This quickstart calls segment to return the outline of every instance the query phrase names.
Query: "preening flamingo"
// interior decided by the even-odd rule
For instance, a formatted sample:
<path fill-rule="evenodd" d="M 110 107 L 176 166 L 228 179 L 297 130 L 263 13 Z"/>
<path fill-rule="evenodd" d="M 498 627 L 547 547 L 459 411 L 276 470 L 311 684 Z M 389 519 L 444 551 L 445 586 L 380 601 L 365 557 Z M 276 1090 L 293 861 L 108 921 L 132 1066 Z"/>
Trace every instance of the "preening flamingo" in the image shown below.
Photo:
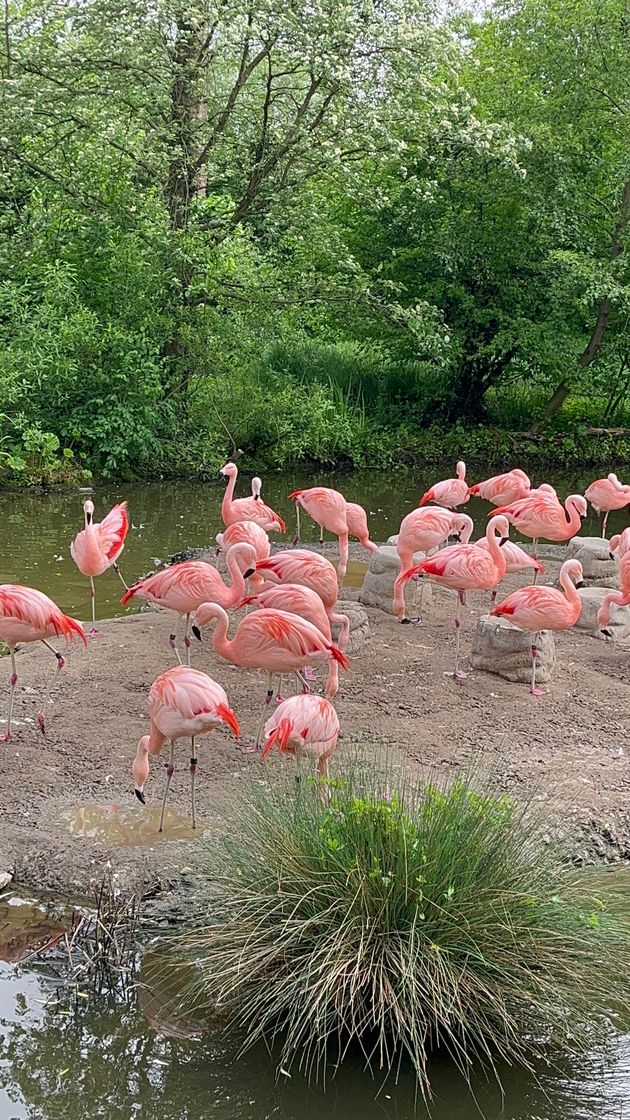
<path fill-rule="evenodd" d="M 530 493 L 531 485 L 530 479 L 525 472 L 518 468 L 489 478 L 470 487 L 469 494 L 490 502 L 496 506 L 506 505 L 525 497 Z"/>
<path fill-rule="evenodd" d="M 552 541 L 566 541 L 578 533 L 587 514 L 587 501 L 582 495 L 574 494 L 567 497 L 563 506 L 559 501 L 552 487 L 545 486 L 525 498 L 495 510 L 495 513 L 504 514 L 521 534 L 533 538 L 533 555 L 536 556 L 537 543 L 540 538 Z"/>
<path fill-rule="evenodd" d="M 453 678 L 458 681 L 468 675 L 459 669 L 460 627 L 459 607 L 464 604 L 466 590 L 490 590 L 498 584 L 505 574 L 506 562 L 501 545 L 508 541 L 509 523 L 505 516 L 499 515 L 491 518 L 486 529 L 487 551 L 474 544 L 458 544 L 448 547 L 437 554 L 408 569 L 399 577 L 403 586 L 408 579 L 424 575 L 440 585 L 457 591 L 457 603 L 455 619 L 456 639 L 455 660 Z"/>
<path fill-rule="evenodd" d="M 466 542 L 473 530 L 473 520 L 467 516 L 439 506 L 428 506 L 421 508 L 416 508 L 403 518 L 400 526 L 396 548 L 400 562 L 400 570 L 394 584 L 393 610 L 396 615 L 400 617 L 402 622 L 410 621 L 405 615 L 404 585 L 400 578 L 403 572 L 413 564 L 414 555 L 418 552 L 429 553 L 454 534 L 459 541 L 461 533 L 467 534 Z"/>
<path fill-rule="evenodd" d="M 348 531 L 349 535 L 356 538 L 367 551 L 372 552 L 377 550 L 377 545 L 370 538 L 367 516 L 365 509 L 360 505 L 356 503 L 346 502 L 346 512 Z"/>
<path fill-rule="evenodd" d="M 201 605 L 196 612 L 192 632 L 201 641 L 201 631 L 212 622 L 216 623 L 212 636 L 213 648 L 218 655 L 233 664 L 246 668 L 265 669 L 268 675 L 267 691 L 254 749 L 258 749 L 265 712 L 274 694 L 273 676 L 294 672 L 298 674 L 310 662 L 336 660 L 347 671 L 349 664 L 344 654 L 308 621 L 286 611 L 265 609 L 253 612 L 240 621 L 232 639 L 228 639 L 228 615 L 220 605 L 208 602 Z"/>
<path fill-rule="evenodd" d="M 469 488 L 465 480 L 466 474 L 466 464 L 462 461 L 458 461 L 456 465 L 456 473 L 457 477 L 444 480 L 437 483 L 423 494 L 418 504 L 422 506 L 431 501 L 435 502 L 439 506 L 453 509 L 469 501 Z"/>
<path fill-rule="evenodd" d="M 57 676 L 65 664 L 65 658 L 47 639 L 63 636 L 69 641 L 78 636 L 87 645 L 85 633 L 78 622 L 63 613 L 50 598 L 38 590 L 22 585 L 5 584 L 0 586 L 0 639 L 8 646 L 11 662 L 10 689 L 6 732 L 2 740 L 10 741 L 12 737 L 11 730 L 17 675 L 15 655 L 17 644 L 41 641 L 56 657 L 55 672 L 46 692 L 41 711 L 36 717 L 41 731 L 45 735 L 45 714 L 51 691 Z"/>
<path fill-rule="evenodd" d="M 99 524 L 93 521 L 94 505 L 91 500 L 86 500 L 83 505 L 84 517 L 84 529 L 77 534 L 70 547 L 71 555 L 80 572 L 89 578 L 92 608 L 92 635 L 97 634 L 96 625 L 95 596 L 94 578 L 105 572 L 109 567 L 113 567 L 126 588 L 127 586 L 118 567 L 117 561 L 123 549 L 129 526 L 126 501 L 117 504 Z"/>
<path fill-rule="evenodd" d="M 332 638 L 330 621 L 322 600 L 317 593 L 310 588 L 300 584 L 281 583 L 268 587 L 264 590 L 249 596 L 244 600 L 243 605 L 253 603 L 262 608 L 281 610 L 296 614 L 313 624 L 330 643 Z M 328 675 L 326 687 L 326 696 L 333 697 L 338 693 L 338 662 L 333 659 L 328 662 Z"/>
<path fill-rule="evenodd" d="M 219 572 L 210 564 L 200 561 L 188 561 L 170 566 L 152 575 L 128 589 L 119 602 L 125 606 L 135 597 L 141 598 L 186 617 L 184 641 L 188 665 L 190 656 L 189 624 L 191 615 L 202 603 L 212 600 L 227 608 L 234 607 L 248 593 L 242 571 L 255 568 L 256 554 L 253 546 L 246 543 L 232 545 L 226 556 L 226 565 L 232 581 L 231 586 L 225 584 Z M 176 634 L 172 633 L 168 641 L 180 662 L 179 652 L 176 643 Z"/>
<path fill-rule="evenodd" d="M 571 559 L 564 562 L 560 570 L 559 579 L 562 590 L 540 585 L 530 585 L 514 591 L 490 610 L 491 615 L 505 618 L 519 628 L 531 632 L 534 636 L 531 649 L 532 672 L 530 690 L 532 695 L 539 696 L 544 694 L 536 685 L 537 638 L 541 630 L 559 631 L 571 628 L 578 620 L 583 606 L 576 588 L 582 586 L 583 569 L 579 561 Z"/>
<path fill-rule="evenodd" d="M 234 544 L 243 543 L 249 544 L 254 548 L 257 560 L 264 559 L 270 555 L 271 545 L 266 531 L 253 521 L 239 521 L 232 524 L 221 533 L 217 534 L 216 539 L 218 547 L 217 552 L 221 551 L 227 553 Z M 263 586 L 263 577 L 255 573 L 251 576 L 250 585 L 253 591 Z"/>
<path fill-rule="evenodd" d="M 145 804 L 144 787 L 149 775 L 149 754 L 158 755 L 166 741 L 170 740 L 170 752 L 166 770 L 167 780 L 163 797 L 159 828 L 162 833 L 166 805 L 174 767 L 174 747 L 178 738 L 191 738 L 190 760 L 192 828 L 196 828 L 195 783 L 197 761 L 196 738 L 224 725 L 230 728 L 238 740 L 239 724 L 230 706 L 224 689 L 206 674 L 186 666 L 178 665 L 165 672 L 154 681 L 148 694 L 148 708 L 151 721 L 151 732 L 140 739 L 132 767 L 136 797 Z"/>
<path fill-rule="evenodd" d="M 348 538 L 347 503 L 343 495 L 337 490 L 326 487 L 316 487 L 308 489 L 296 490 L 288 496 L 295 502 L 296 508 L 297 530 L 294 544 L 300 544 L 300 506 L 320 527 L 320 546 L 324 543 L 323 533 L 325 529 L 337 536 L 339 548 L 338 580 L 340 586 L 347 570 L 348 550 Z"/>
<path fill-rule="evenodd" d="M 256 564 L 256 571 L 271 579 L 283 583 L 300 584 L 310 588 L 318 594 L 324 605 L 332 626 L 339 623 L 341 629 L 338 642 L 341 651 L 346 649 L 350 631 L 350 624 L 347 616 L 335 610 L 339 590 L 337 576 L 334 566 L 328 559 L 309 550 L 293 549 L 279 552 Z M 246 579 L 251 574 L 246 572 Z"/>
<path fill-rule="evenodd" d="M 530 555 L 516 543 L 507 540 L 502 547 L 506 562 L 506 575 L 532 569 L 536 575 L 544 573 L 544 567 L 535 556 Z M 487 549 L 489 545 L 485 537 L 475 543 L 480 547 Z M 491 593 L 491 603 L 495 602 L 498 588 L 494 587 Z"/>
<path fill-rule="evenodd" d="M 322 777 L 329 778 L 328 762 L 336 748 L 340 726 L 337 714 L 332 704 L 326 699 L 311 695 L 297 695 L 284 700 L 266 723 L 264 729 L 265 741 L 262 753 L 263 761 L 276 744 L 280 753 L 289 753 L 295 756 L 297 763 L 301 756 L 315 761 L 317 771 Z"/>
<path fill-rule="evenodd" d="M 221 505 L 221 514 L 225 525 L 229 526 L 235 522 L 248 520 L 255 522 L 268 532 L 273 531 L 283 533 L 287 530 L 283 519 L 270 507 L 265 504 L 260 497 L 249 496 L 245 498 L 233 499 L 238 471 L 236 464 L 228 461 L 220 470 L 220 474 L 229 480 Z"/>
<path fill-rule="evenodd" d="M 591 483 L 585 492 L 585 496 L 598 515 L 604 514 L 601 529 L 601 535 L 605 538 L 607 522 L 610 511 L 620 509 L 630 503 L 630 485 L 622 484 L 615 473 L 611 472 L 607 477 L 598 479 Z"/>

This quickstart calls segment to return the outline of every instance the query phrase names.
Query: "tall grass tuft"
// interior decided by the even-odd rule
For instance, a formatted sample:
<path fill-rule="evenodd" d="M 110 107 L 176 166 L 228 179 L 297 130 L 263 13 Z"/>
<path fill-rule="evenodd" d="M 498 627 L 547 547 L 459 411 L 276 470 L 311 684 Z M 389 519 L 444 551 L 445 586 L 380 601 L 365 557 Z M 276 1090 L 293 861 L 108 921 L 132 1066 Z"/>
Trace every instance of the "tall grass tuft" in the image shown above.
<path fill-rule="evenodd" d="M 534 813 L 476 789 L 470 781 L 459 777 L 439 787 L 431 781 L 411 783 L 390 794 L 387 776 L 356 774 L 345 783 L 332 783 L 327 801 L 307 782 L 298 789 L 254 790 L 239 802 L 221 841 L 208 852 L 209 922 L 185 938 L 186 950 L 197 960 L 199 981 L 186 995 L 190 1001 L 210 999 L 231 1013 L 231 1022 L 246 1034 L 246 1047 L 262 1039 L 279 1047 L 282 1067 L 297 1065 L 309 1074 L 341 1061 L 350 1046 L 360 1045 L 369 1067 L 394 1071 L 405 1056 L 413 1063 L 423 1095 L 430 1097 L 430 1054 L 437 1049 L 448 1052 L 467 1080 L 478 1060 L 496 1072 L 502 1059 L 528 1067 L 551 1044 L 572 1052 L 592 1043 L 594 1030 L 630 1004 L 630 938 L 618 901 L 600 874 L 597 894 L 588 873 L 572 867 L 543 837 Z"/>

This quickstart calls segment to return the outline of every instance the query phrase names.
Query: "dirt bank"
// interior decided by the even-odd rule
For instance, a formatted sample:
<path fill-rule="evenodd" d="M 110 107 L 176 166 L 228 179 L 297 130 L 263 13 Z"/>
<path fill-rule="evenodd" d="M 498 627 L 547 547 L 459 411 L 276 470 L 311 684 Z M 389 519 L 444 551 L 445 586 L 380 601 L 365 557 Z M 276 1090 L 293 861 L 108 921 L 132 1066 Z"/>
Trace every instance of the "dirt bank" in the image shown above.
<path fill-rule="evenodd" d="M 452 599 L 438 590 L 421 627 L 401 627 L 392 617 L 370 610 L 371 638 L 353 658 L 351 674 L 343 680 L 338 705 L 343 731 L 338 755 L 357 749 L 370 757 L 385 747 L 394 760 L 443 769 L 476 761 L 492 773 L 496 787 L 524 797 L 531 792 L 551 801 L 556 830 L 571 835 L 575 857 L 630 858 L 630 746 L 628 742 L 630 679 L 627 647 L 603 643 L 577 632 L 558 636 L 556 670 L 546 696 L 536 701 L 525 687 L 477 671 L 459 685 L 448 676 L 452 653 Z M 169 614 L 152 612 L 104 622 L 88 650 L 72 648 L 57 687 L 46 740 L 38 734 L 34 721 L 38 699 L 53 668 L 51 655 L 41 646 L 21 649 L 18 656 L 19 690 L 16 705 L 17 727 L 15 741 L 0 746 L 4 763 L 0 793 L 0 871 L 13 870 L 17 883 L 67 894 L 88 892 L 109 859 L 124 886 L 149 894 L 178 887 L 190 876 L 197 838 L 187 841 L 189 796 L 186 747 L 183 743 L 172 786 L 169 842 L 158 841 L 155 819 L 164 782 L 161 767 L 155 764 L 147 788 L 149 805 L 143 809 L 133 797 L 130 767 L 137 740 L 147 729 L 145 698 L 152 679 L 172 663 L 167 638 L 173 622 Z M 228 788 L 248 772 L 261 773 L 258 757 L 243 755 L 226 736 L 217 734 L 201 742 L 198 788 L 201 813 L 211 840 L 213 810 Z M 214 656 L 209 639 L 193 649 L 193 665 L 209 672 L 226 687 L 247 744 L 253 736 L 265 681 L 256 673 L 237 670 Z M 487 607 L 486 597 L 472 595 L 462 629 L 463 648 L 468 650 L 475 617 Z M 288 765 L 276 756 L 264 765 Z M 9 661 L 2 659 L 0 670 L 8 675 Z"/>

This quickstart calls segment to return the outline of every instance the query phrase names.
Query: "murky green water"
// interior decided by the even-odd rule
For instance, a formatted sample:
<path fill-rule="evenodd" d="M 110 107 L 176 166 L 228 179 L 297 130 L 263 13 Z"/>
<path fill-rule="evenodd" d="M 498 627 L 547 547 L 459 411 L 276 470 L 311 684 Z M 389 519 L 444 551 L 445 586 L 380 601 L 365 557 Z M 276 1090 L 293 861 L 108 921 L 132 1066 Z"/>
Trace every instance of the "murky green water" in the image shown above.
<path fill-rule="evenodd" d="M 83 523 L 82 504 L 87 494 L 66 491 L 48 494 L 0 494 L 0 524 L 3 528 L 0 550 L 0 582 L 20 582 L 34 586 L 52 596 L 66 612 L 84 620 L 91 612 L 87 580 L 79 574 L 69 554 L 70 542 Z M 222 528 L 220 513 L 223 485 L 219 480 L 202 484 L 176 483 L 97 485 L 90 495 L 96 507 L 96 520 L 103 516 L 115 502 L 127 498 L 133 523 L 119 564 L 128 582 L 152 570 L 156 562 L 184 548 L 208 545 Z M 271 474 L 264 478 L 263 497 L 287 520 L 287 541 L 294 536 L 295 520 L 294 508 L 287 496 L 294 488 L 320 483 L 340 487 L 349 500 L 362 502 L 368 512 L 372 538 L 382 541 L 397 530 L 402 517 L 417 505 L 419 496 L 446 471 L 436 472 L 431 476 L 408 472 L 376 472 L 334 475 L 318 472 L 316 476 L 305 472 L 292 474 Z M 122 611 L 119 605 L 121 585 L 111 570 L 97 580 L 97 609 L 100 617 L 110 617 Z M 480 534 L 485 526 L 489 504 L 472 500 L 464 509 L 474 518 Z M 583 490 L 591 480 L 590 476 L 569 480 L 551 477 L 561 494 Z M 610 534 L 629 522 L 626 510 L 609 517 Z M 307 517 L 302 518 L 304 540 L 316 540 L 317 529 Z M 249 493 L 250 478 L 242 472 L 237 483 L 237 497 Z M 599 532 L 593 514 L 582 531 L 587 534 Z"/>

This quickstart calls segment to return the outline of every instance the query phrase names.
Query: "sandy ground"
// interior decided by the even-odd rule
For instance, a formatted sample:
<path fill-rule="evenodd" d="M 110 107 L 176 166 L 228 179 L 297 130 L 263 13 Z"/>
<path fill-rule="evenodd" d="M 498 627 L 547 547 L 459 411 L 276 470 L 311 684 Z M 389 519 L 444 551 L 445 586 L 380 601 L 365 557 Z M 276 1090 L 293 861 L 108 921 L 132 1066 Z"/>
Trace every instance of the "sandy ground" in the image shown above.
<path fill-rule="evenodd" d="M 490 774 L 496 790 L 549 800 L 553 833 L 566 836 L 576 859 L 630 859 L 630 670 L 627 647 L 605 643 L 577 632 L 557 636 L 555 673 L 544 698 L 531 698 L 527 686 L 475 671 L 460 685 L 449 676 L 453 650 L 452 597 L 438 589 L 421 625 L 402 627 L 393 617 L 370 610 L 371 637 L 353 657 L 350 675 L 343 676 L 337 704 L 343 731 L 337 759 L 357 752 L 372 759 L 385 750 L 393 762 L 443 771 L 471 764 Z M 45 740 L 33 723 L 39 697 L 53 667 L 51 654 L 41 646 L 23 648 L 18 655 L 19 691 L 16 704 L 17 727 L 14 742 L 0 745 L 3 766 L 0 793 L 0 871 L 13 871 L 16 885 L 51 890 L 67 896 L 88 894 L 110 860 L 123 888 L 166 897 L 185 886 L 199 839 L 189 831 L 188 752 L 183 742 L 171 789 L 171 815 L 165 841 L 157 839 L 157 818 L 165 776 L 158 761 L 147 785 L 147 808 L 140 806 L 133 794 L 130 767 L 138 738 L 149 729 L 144 698 L 153 679 L 173 663 L 167 641 L 173 617 L 154 611 L 101 623 L 101 635 L 90 642 L 88 651 L 72 647 L 55 693 Z M 211 841 L 213 811 L 231 786 L 249 773 L 261 775 L 260 757 L 242 754 L 225 733 L 201 740 L 198 779 L 199 813 Z M 193 648 L 193 664 L 222 682 L 241 723 L 244 744 L 251 743 L 265 686 L 262 675 L 235 669 L 214 655 L 209 639 Z M 475 617 L 487 608 L 487 596 L 470 594 L 462 629 L 463 650 L 468 653 Z M 292 766 L 274 754 L 264 766 Z M 506 588 L 524 581 L 513 576 Z M 8 677 L 8 658 L 0 666 Z"/>

